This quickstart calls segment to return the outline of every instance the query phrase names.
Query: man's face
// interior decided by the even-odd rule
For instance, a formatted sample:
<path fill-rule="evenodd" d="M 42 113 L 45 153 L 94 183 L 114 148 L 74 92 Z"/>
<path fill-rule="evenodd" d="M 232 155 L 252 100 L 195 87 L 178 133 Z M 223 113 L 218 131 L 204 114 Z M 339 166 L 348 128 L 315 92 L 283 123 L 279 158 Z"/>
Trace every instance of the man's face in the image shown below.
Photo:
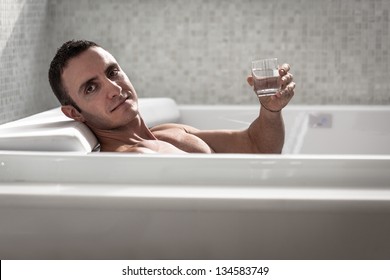
<path fill-rule="evenodd" d="M 138 108 L 136 92 L 126 74 L 124 73 L 115 59 L 110 53 L 99 47 L 92 47 L 75 57 L 69 60 L 68 64 L 64 69 L 62 76 L 63 83 L 66 90 L 75 103 L 80 107 L 81 111 L 76 119 L 85 123 L 93 129 L 114 129 L 122 127 L 132 121 L 138 114 Z"/>

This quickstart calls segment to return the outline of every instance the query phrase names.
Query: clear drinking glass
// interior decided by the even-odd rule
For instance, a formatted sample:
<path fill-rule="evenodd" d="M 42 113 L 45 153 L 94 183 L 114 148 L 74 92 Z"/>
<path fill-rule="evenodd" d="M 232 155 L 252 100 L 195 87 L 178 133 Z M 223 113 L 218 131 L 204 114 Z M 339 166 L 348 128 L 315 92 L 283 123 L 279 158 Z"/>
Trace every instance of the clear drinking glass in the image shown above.
<path fill-rule="evenodd" d="M 255 93 L 259 96 L 264 96 L 275 95 L 280 89 L 279 75 L 277 58 L 271 58 L 265 59 L 260 60 L 252 61 L 252 75 L 254 83 L 254 89 Z"/>

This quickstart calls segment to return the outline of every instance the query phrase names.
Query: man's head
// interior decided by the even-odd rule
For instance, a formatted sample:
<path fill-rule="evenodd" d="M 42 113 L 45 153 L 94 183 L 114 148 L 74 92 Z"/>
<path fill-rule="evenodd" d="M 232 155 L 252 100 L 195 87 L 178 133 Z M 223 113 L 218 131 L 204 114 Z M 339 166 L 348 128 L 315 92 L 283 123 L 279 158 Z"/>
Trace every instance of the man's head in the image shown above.
<path fill-rule="evenodd" d="M 58 51 L 50 65 L 49 76 L 49 80 L 53 91 L 62 105 L 62 111 L 69 117 L 81 122 L 85 123 L 94 130 L 103 129 L 114 129 L 125 125 L 132 120 L 138 115 L 138 109 L 136 93 L 130 81 L 113 56 L 108 52 L 93 42 L 87 41 L 70 41 L 63 44 Z"/>
<path fill-rule="evenodd" d="M 74 102 L 67 92 L 63 84 L 62 79 L 62 74 L 64 69 L 67 65 L 69 60 L 77 56 L 88 49 L 92 47 L 98 47 L 98 45 L 94 42 L 83 40 L 76 41 L 72 40 L 63 44 L 58 50 L 50 65 L 48 76 L 51 87 L 54 93 L 61 104 L 62 105 L 73 105 L 77 110 L 81 111 L 79 107 Z"/>

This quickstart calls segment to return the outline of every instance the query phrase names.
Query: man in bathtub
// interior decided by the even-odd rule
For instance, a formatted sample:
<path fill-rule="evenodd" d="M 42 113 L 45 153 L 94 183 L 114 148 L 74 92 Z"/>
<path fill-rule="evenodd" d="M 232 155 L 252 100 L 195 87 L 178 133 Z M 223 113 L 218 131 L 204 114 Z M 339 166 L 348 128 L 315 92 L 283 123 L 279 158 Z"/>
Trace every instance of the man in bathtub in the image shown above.
<path fill-rule="evenodd" d="M 281 90 L 278 94 L 273 96 L 261 97 L 260 102 L 261 109 L 259 115 L 250 125 L 247 129 L 239 131 L 229 130 L 212 130 L 204 131 L 182 124 L 162 124 L 148 129 L 138 111 L 137 94 L 129 79 L 113 56 L 95 43 L 88 41 L 70 41 L 63 44 L 51 62 L 49 73 L 49 81 L 53 91 L 61 103 L 62 112 L 67 116 L 77 121 L 85 123 L 95 134 L 101 146 L 101 151 L 118 152 L 157 153 L 281 153 L 284 142 L 284 123 L 282 118 L 281 111 L 289 102 L 294 94 L 295 85 L 292 75 L 288 72 L 290 68 L 288 64 L 282 65 L 279 69 Z M 248 76 L 248 83 L 252 86 L 254 81 Z"/>

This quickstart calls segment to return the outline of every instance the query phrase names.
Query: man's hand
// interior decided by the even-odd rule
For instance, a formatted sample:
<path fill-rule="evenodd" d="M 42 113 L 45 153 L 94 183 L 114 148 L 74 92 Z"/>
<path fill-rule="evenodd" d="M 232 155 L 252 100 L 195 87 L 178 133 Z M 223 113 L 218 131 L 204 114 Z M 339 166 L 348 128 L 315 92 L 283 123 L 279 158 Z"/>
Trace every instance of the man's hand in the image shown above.
<path fill-rule="evenodd" d="M 279 68 L 279 72 L 280 78 L 279 76 L 280 90 L 275 95 L 269 96 L 259 97 L 259 100 L 262 106 L 269 111 L 274 112 L 278 112 L 282 110 L 290 101 L 294 94 L 295 84 L 293 81 L 293 75 L 288 72 L 290 68 L 289 64 L 284 64 Z M 252 86 L 254 85 L 253 77 L 249 76 L 246 81 Z"/>

